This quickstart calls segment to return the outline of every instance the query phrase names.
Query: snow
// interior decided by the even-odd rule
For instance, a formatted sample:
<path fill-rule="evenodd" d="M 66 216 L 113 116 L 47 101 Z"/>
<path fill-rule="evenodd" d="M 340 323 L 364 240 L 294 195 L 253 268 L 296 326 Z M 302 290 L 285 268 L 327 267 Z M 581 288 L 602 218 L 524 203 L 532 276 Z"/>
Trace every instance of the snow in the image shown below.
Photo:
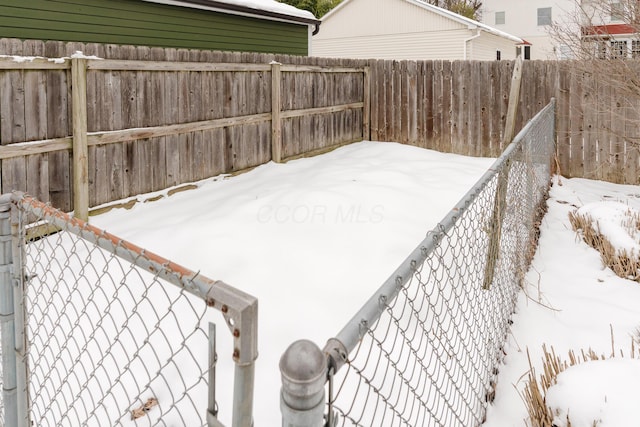
<path fill-rule="evenodd" d="M 640 425 L 637 407 L 637 387 L 640 382 L 640 360 L 616 358 L 604 360 L 592 361 L 576 365 L 559 374 L 556 385 L 552 386 L 547 393 L 547 404 L 553 408 L 558 408 L 558 413 L 554 421 L 558 427 L 567 427 L 566 419 L 568 415 L 573 427 L 592 427 L 597 420 L 597 427 L 612 427 L 635 426 Z"/>
<path fill-rule="evenodd" d="M 527 416 L 524 404 L 520 396 L 528 370 L 527 349 L 536 373 L 542 372 L 542 345 L 553 346 L 557 355 L 567 361 L 569 350 L 593 349 L 596 354 L 612 355 L 612 343 L 618 357 L 620 351 L 629 356 L 632 337 L 640 324 L 640 283 L 617 277 L 609 268 L 604 267 L 598 252 L 585 244 L 572 229 L 568 219 L 568 213 L 584 206 L 598 221 L 603 222 L 613 213 L 620 212 L 609 202 L 619 202 L 630 209 L 640 210 L 640 186 L 619 185 L 593 180 L 555 178 L 548 203 L 549 209 L 542 223 L 539 246 L 526 280 L 524 291 L 519 297 L 511 333 L 505 347 L 506 357 L 500 371 L 495 402 L 488 409 L 486 427 L 522 426 Z M 595 418 L 579 423 L 585 417 L 598 416 L 610 426 L 638 425 L 640 417 L 637 413 L 621 412 L 621 408 L 634 408 L 637 404 L 637 364 L 632 360 L 592 362 L 570 368 L 561 375 L 562 383 L 556 388 L 552 388 L 552 404 L 569 412 L 573 426 L 591 426 Z M 589 383 L 588 389 L 596 393 L 605 392 L 607 401 L 597 394 L 587 398 L 577 390 Z M 602 376 L 608 379 L 607 387 L 597 391 Z"/>
<path fill-rule="evenodd" d="M 259 298 L 259 355 L 256 365 L 255 417 L 257 425 L 271 426 L 280 425 L 279 400 L 280 377 L 278 367 L 279 358 L 290 344 L 305 337 L 322 347 L 330 337 L 335 336 L 360 307 L 489 167 L 494 159 L 465 157 L 391 143 L 364 142 L 350 145 L 321 156 L 279 164 L 269 163 L 242 175 L 201 183 L 199 189 L 180 193 L 152 203 L 139 203 L 130 210 L 119 209 L 91 218 L 93 224 L 214 279 L 220 279 Z M 218 325 L 218 394 L 221 421 L 230 426 L 232 371 L 230 337 L 223 325 Z"/>
<path fill-rule="evenodd" d="M 624 252 L 630 255 L 640 255 L 640 229 L 634 226 L 624 226 L 631 223 L 633 218 L 638 218 L 640 222 L 640 212 L 627 205 L 626 203 L 611 201 L 588 203 L 577 210 L 577 212 L 581 216 L 594 219 L 596 228 L 619 252 Z"/>
<path fill-rule="evenodd" d="M 207 180 L 197 184 L 198 190 L 186 191 L 149 203 L 139 203 L 129 210 L 118 209 L 90 218 L 95 225 L 213 279 L 219 279 L 259 298 L 259 356 L 256 364 L 255 425 L 280 426 L 278 360 L 289 344 L 306 337 L 322 347 L 328 338 L 334 336 L 369 297 L 490 166 L 494 159 L 461 157 L 392 143 L 363 142 L 347 146 L 324 155 L 280 164 L 268 163 L 241 175 Z M 598 253 L 586 245 L 569 226 L 568 213 L 583 206 L 599 219 L 607 218 L 614 201 L 633 209 L 640 210 L 640 188 L 587 180 L 555 178 L 548 203 L 550 209 L 542 222 L 539 246 L 519 299 L 498 380 L 496 399 L 488 409 L 486 426 L 522 426 L 527 413 L 520 395 L 528 369 L 527 349 L 536 372 L 541 372 L 542 344 L 552 345 L 558 355 L 589 348 L 600 354 L 610 354 L 612 346 L 628 353 L 632 333 L 640 326 L 640 284 L 619 277 L 603 266 Z M 567 369 L 550 392 L 550 403 L 568 412 L 575 424 L 596 417 L 608 426 L 628 426 L 635 414 L 626 410 L 637 403 L 638 362 L 618 357 L 613 360 L 586 363 Z M 219 321 L 217 344 L 219 352 L 217 386 L 221 422 L 230 425 L 233 374 L 231 336 Z M 167 196 L 168 191 L 137 197 L 141 202 L 158 194 Z M 197 398 L 206 405 L 205 392 Z"/>
<path fill-rule="evenodd" d="M 253 9 L 277 13 L 285 15 L 308 19 L 316 19 L 314 15 L 308 11 L 299 9 L 293 6 L 273 0 L 217 0 L 218 3 L 225 3 L 227 4 L 241 6 Z M 206 10 L 220 10 L 214 5 L 198 4 L 176 0 L 144 0 L 150 2 L 171 5 L 194 8 Z"/>

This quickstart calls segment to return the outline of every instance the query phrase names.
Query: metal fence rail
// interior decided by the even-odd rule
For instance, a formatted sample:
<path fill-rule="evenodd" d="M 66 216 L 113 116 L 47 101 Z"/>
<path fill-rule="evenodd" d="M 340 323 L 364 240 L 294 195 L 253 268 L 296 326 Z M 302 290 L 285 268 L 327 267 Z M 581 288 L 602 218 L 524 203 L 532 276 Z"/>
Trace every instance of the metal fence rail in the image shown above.
<path fill-rule="evenodd" d="M 542 216 L 550 179 L 550 166 L 555 140 L 554 101 L 527 124 L 492 167 L 424 240 L 335 337 L 330 339 L 322 352 L 312 343 L 303 341 L 294 343 L 281 358 L 282 386 L 281 405 L 284 426 L 400 426 L 475 426 L 483 422 L 487 402 L 492 399 L 499 361 L 522 278 L 534 253 L 537 240 L 537 223 Z M 328 380 L 328 410 L 322 396 Z M 311 360 L 319 360 L 321 366 L 311 365 Z M 323 376 L 318 387 L 318 373 Z"/>
<path fill-rule="evenodd" d="M 233 426 L 252 426 L 254 362 L 257 356 L 257 299 L 222 282 L 211 280 L 24 195 L 18 193 L 0 197 L 0 279 L 2 327 L 2 398 L 4 426 L 75 426 L 160 425 L 219 426 L 215 394 L 215 329 L 211 322 L 214 309 L 222 313 L 234 341 L 234 355 L 235 370 Z"/>

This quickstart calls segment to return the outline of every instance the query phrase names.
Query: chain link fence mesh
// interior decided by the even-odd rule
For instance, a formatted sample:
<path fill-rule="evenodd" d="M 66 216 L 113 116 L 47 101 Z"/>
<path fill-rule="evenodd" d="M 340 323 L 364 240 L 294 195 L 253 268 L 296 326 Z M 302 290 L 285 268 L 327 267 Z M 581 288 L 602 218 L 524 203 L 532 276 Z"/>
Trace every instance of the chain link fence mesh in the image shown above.
<path fill-rule="evenodd" d="M 338 355 L 330 364 L 336 372 L 331 379 L 329 408 L 332 426 L 476 426 L 482 424 L 487 404 L 493 397 L 498 365 L 504 356 L 503 347 L 521 283 L 537 245 L 537 226 L 543 214 L 550 178 L 550 164 L 554 147 L 554 109 L 552 103 L 538 114 L 519 135 L 492 168 L 440 224 L 428 234 L 422 245 L 411 255 L 386 285 L 391 292 L 378 292 L 369 302 L 379 313 L 377 320 L 361 316 L 368 311 L 366 305 L 325 349 L 326 354 Z M 353 335 L 353 349 L 348 343 Z"/>
<path fill-rule="evenodd" d="M 124 425 L 205 425 L 208 363 L 208 338 L 204 320 L 207 307 L 203 301 L 172 285 L 80 237 L 63 229 L 51 236 L 30 238 L 24 235 L 24 269 L 27 275 L 25 306 L 28 316 L 28 360 L 32 422 L 39 426 Z M 26 221 L 27 215 L 22 213 L 19 220 Z M 27 225 L 22 223 L 19 229 L 27 231 Z"/>
<path fill-rule="evenodd" d="M 23 271 L 24 279 L 16 298 L 22 302 L 25 324 L 27 350 L 17 364 L 18 376 L 22 365 L 27 373 L 28 418 L 34 426 L 206 426 L 217 413 L 215 398 L 209 385 L 210 367 L 216 356 L 209 353 L 213 346 L 208 333 L 214 307 L 223 312 L 229 325 L 236 319 L 235 347 L 245 366 L 252 368 L 255 357 L 242 349 L 238 341 L 244 338 L 250 322 L 233 317 L 245 301 L 254 302 L 253 298 L 220 282 L 212 281 L 43 204 L 27 196 L 13 195 L 13 271 Z M 251 400 L 253 391 L 250 383 L 245 398 Z M 252 418 L 250 405 L 244 417 Z M 223 301 L 231 294 L 231 303 Z"/>

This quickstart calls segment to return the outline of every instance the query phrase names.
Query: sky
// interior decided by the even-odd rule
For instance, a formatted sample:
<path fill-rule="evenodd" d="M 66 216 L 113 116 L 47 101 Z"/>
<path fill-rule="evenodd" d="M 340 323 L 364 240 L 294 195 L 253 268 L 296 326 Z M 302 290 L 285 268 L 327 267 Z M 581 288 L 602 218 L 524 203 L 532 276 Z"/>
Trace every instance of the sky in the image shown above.
<path fill-rule="evenodd" d="M 196 184 L 198 188 L 167 196 L 169 190 L 135 197 L 139 202 L 130 209 L 118 208 L 90 218 L 91 223 L 212 279 L 219 279 L 259 298 L 259 355 L 256 363 L 255 426 L 280 425 L 278 360 L 289 344 L 304 337 L 321 346 L 340 329 L 492 164 L 495 159 L 463 157 L 392 143 L 361 142 L 322 155 L 281 164 L 269 163 L 237 176 L 209 179 Z M 568 222 L 568 213 L 585 205 L 590 213 L 607 210 L 598 208 L 616 201 L 640 211 L 640 187 L 555 177 L 542 224 L 539 246 L 521 292 L 499 372 L 496 397 L 488 409 L 486 426 L 522 426 L 527 412 L 520 396 L 530 359 L 535 370 L 540 373 L 542 345 L 552 346 L 561 357 L 571 350 L 590 349 L 609 356 L 612 346 L 628 354 L 633 333 L 640 325 L 640 284 L 618 277 L 602 265 L 598 253 L 584 243 Z M 639 425 L 634 414 L 622 411 L 633 406 L 626 399 L 636 397 L 640 361 L 618 357 L 612 361 L 591 362 L 567 369 L 557 387 L 550 391 L 560 414 L 569 413 L 575 425 L 592 426 L 592 418 L 602 419 L 600 426 Z M 217 388 L 221 422 L 230 425 L 232 371 L 231 338 L 219 316 L 213 317 L 217 323 L 218 371 Z M 587 377 L 590 384 L 607 383 L 591 392 L 583 383 Z M 196 398 L 199 407 L 207 403 L 202 389 Z"/>

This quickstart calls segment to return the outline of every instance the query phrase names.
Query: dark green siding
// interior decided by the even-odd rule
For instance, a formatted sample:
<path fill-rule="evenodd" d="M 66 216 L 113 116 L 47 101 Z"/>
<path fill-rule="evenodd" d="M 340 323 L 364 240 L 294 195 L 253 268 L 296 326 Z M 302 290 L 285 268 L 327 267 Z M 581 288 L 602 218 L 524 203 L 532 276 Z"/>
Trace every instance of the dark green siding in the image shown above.
<path fill-rule="evenodd" d="M 150 3 L 139 0 L 0 0 L 0 38 L 11 38 L 139 45 L 164 47 L 240 51 L 304 55 L 308 53 L 308 26 L 182 7 Z"/>

